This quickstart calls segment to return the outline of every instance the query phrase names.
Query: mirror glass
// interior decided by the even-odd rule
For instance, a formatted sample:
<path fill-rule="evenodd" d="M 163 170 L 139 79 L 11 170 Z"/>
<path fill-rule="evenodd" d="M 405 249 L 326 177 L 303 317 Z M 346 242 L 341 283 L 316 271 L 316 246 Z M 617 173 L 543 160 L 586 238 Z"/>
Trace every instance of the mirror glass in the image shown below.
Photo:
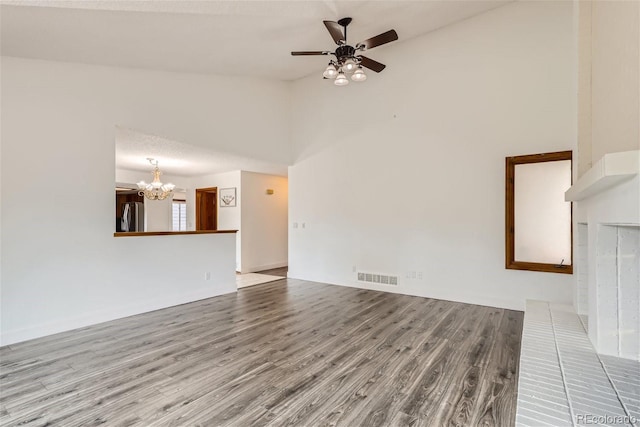
<path fill-rule="evenodd" d="M 571 187 L 571 160 L 562 160 L 537 163 L 520 164 L 515 166 L 514 186 L 515 222 L 514 238 L 515 260 L 526 262 L 571 265 L 571 203 L 565 202 L 563 193 Z"/>

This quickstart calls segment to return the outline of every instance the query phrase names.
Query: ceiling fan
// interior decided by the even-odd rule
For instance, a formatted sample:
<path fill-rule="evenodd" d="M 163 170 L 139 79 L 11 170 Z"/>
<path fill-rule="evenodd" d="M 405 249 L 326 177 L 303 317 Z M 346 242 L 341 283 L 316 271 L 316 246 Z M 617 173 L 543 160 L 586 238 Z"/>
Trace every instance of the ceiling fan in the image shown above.
<path fill-rule="evenodd" d="M 351 22 L 353 18 L 345 17 L 336 22 L 332 21 L 323 21 L 332 38 L 338 46 L 335 52 L 327 51 L 295 51 L 290 53 L 294 56 L 321 55 L 334 55 L 335 59 L 331 60 L 328 65 L 323 74 L 324 78 L 329 79 L 335 79 L 334 83 L 339 86 L 343 86 L 349 83 L 345 73 L 351 73 L 351 80 L 358 82 L 366 80 L 367 77 L 362 68 L 364 67 L 378 73 L 382 71 L 386 66 L 359 53 L 399 39 L 395 30 L 390 30 L 352 46 L 347 44 L 347 27 Z"/>

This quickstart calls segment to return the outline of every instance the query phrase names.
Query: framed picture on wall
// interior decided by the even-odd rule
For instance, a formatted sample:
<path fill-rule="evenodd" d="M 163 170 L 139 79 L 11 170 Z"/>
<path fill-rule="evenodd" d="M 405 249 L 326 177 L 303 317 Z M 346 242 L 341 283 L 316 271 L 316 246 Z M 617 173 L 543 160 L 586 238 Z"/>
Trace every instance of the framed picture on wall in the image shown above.
<path fill-rule="evenodd" d="M 219 190 L 220 198 L 220 207 L 236 207 L 236 188 L 234 187 L 232 188 L 222 188 Z"/>

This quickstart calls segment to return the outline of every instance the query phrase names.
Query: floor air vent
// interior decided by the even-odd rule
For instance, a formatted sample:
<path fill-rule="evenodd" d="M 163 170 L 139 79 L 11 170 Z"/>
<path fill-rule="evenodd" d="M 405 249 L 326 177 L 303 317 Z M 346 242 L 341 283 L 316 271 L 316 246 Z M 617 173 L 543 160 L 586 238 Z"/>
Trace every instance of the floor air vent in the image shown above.
<path fill-rule="evenodd" d="M 398 282 L 398 277 L 396 276 L 384 275 L 371 273 L 357 272 L 358 281 L 365 282 L 375 283 L 380 284 L 397 286 Z"/>

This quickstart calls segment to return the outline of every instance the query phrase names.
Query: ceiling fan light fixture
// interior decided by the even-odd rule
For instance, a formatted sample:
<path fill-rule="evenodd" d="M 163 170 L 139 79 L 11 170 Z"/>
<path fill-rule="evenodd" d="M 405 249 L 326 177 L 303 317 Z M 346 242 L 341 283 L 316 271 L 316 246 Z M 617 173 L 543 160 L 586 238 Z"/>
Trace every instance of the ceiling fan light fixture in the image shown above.
<path fill-rule="evenodd" d="M 347 72 L 352 72 L 357 68 L 357 64 L 356 63 L 353 59 L 350 58 L 346 60 L 342 68 Z"/>
<path fill-rule="evenodd" d="M 348 84 L 350 82 L 349 81 L 345 75 L 344 72 L 340 71 L 337 76 L 334 82 L 335 85 L 340 86 L 344 86 Z"/>
<path fill-rule="evenodd" d="M 338 72 L 334 65 L 330 63 L 327 67 L 323 73 L 323 77 L 330 79 L 336 78 L 338 74 Z"/>
<path fill-rule="evenodd" d="M 331 60 L 323 73 L 324 79 L 333 79 L 336 86 L 343 86 L 348 84 L 350 79 L 344 74 L 348 74 L 352 81 L 361 82 L 367 80 L 367 76 L 364 72 L 363 67 L 374 72 L 379 73 L 386 68 L 385 64 L 380 63 L 372 59 L 362 55 L 360 53 L 385 44 L 398 40 L 398 36 L 395 30 L 392 29 L 353 45 L 348 43 L 347 34 L 347 26 L 352 22 L 352 18 L 348 17 L 344 17 L 336 22 L 332 21 L 322 21 L 337 46 L 334 53 L 328 50 L 318 51 L 293 51 L 290 55 L 297 56 L 320 55 L 334 55 L 335 59 Z"/>
<path fill-rule="evenodd" d="M 367 76 L 364 72 L 361 66 L 359 66 L 354 72 L 351 77 L 351 80 L 358 82 L 366 81 L 367 77 Z"/>

